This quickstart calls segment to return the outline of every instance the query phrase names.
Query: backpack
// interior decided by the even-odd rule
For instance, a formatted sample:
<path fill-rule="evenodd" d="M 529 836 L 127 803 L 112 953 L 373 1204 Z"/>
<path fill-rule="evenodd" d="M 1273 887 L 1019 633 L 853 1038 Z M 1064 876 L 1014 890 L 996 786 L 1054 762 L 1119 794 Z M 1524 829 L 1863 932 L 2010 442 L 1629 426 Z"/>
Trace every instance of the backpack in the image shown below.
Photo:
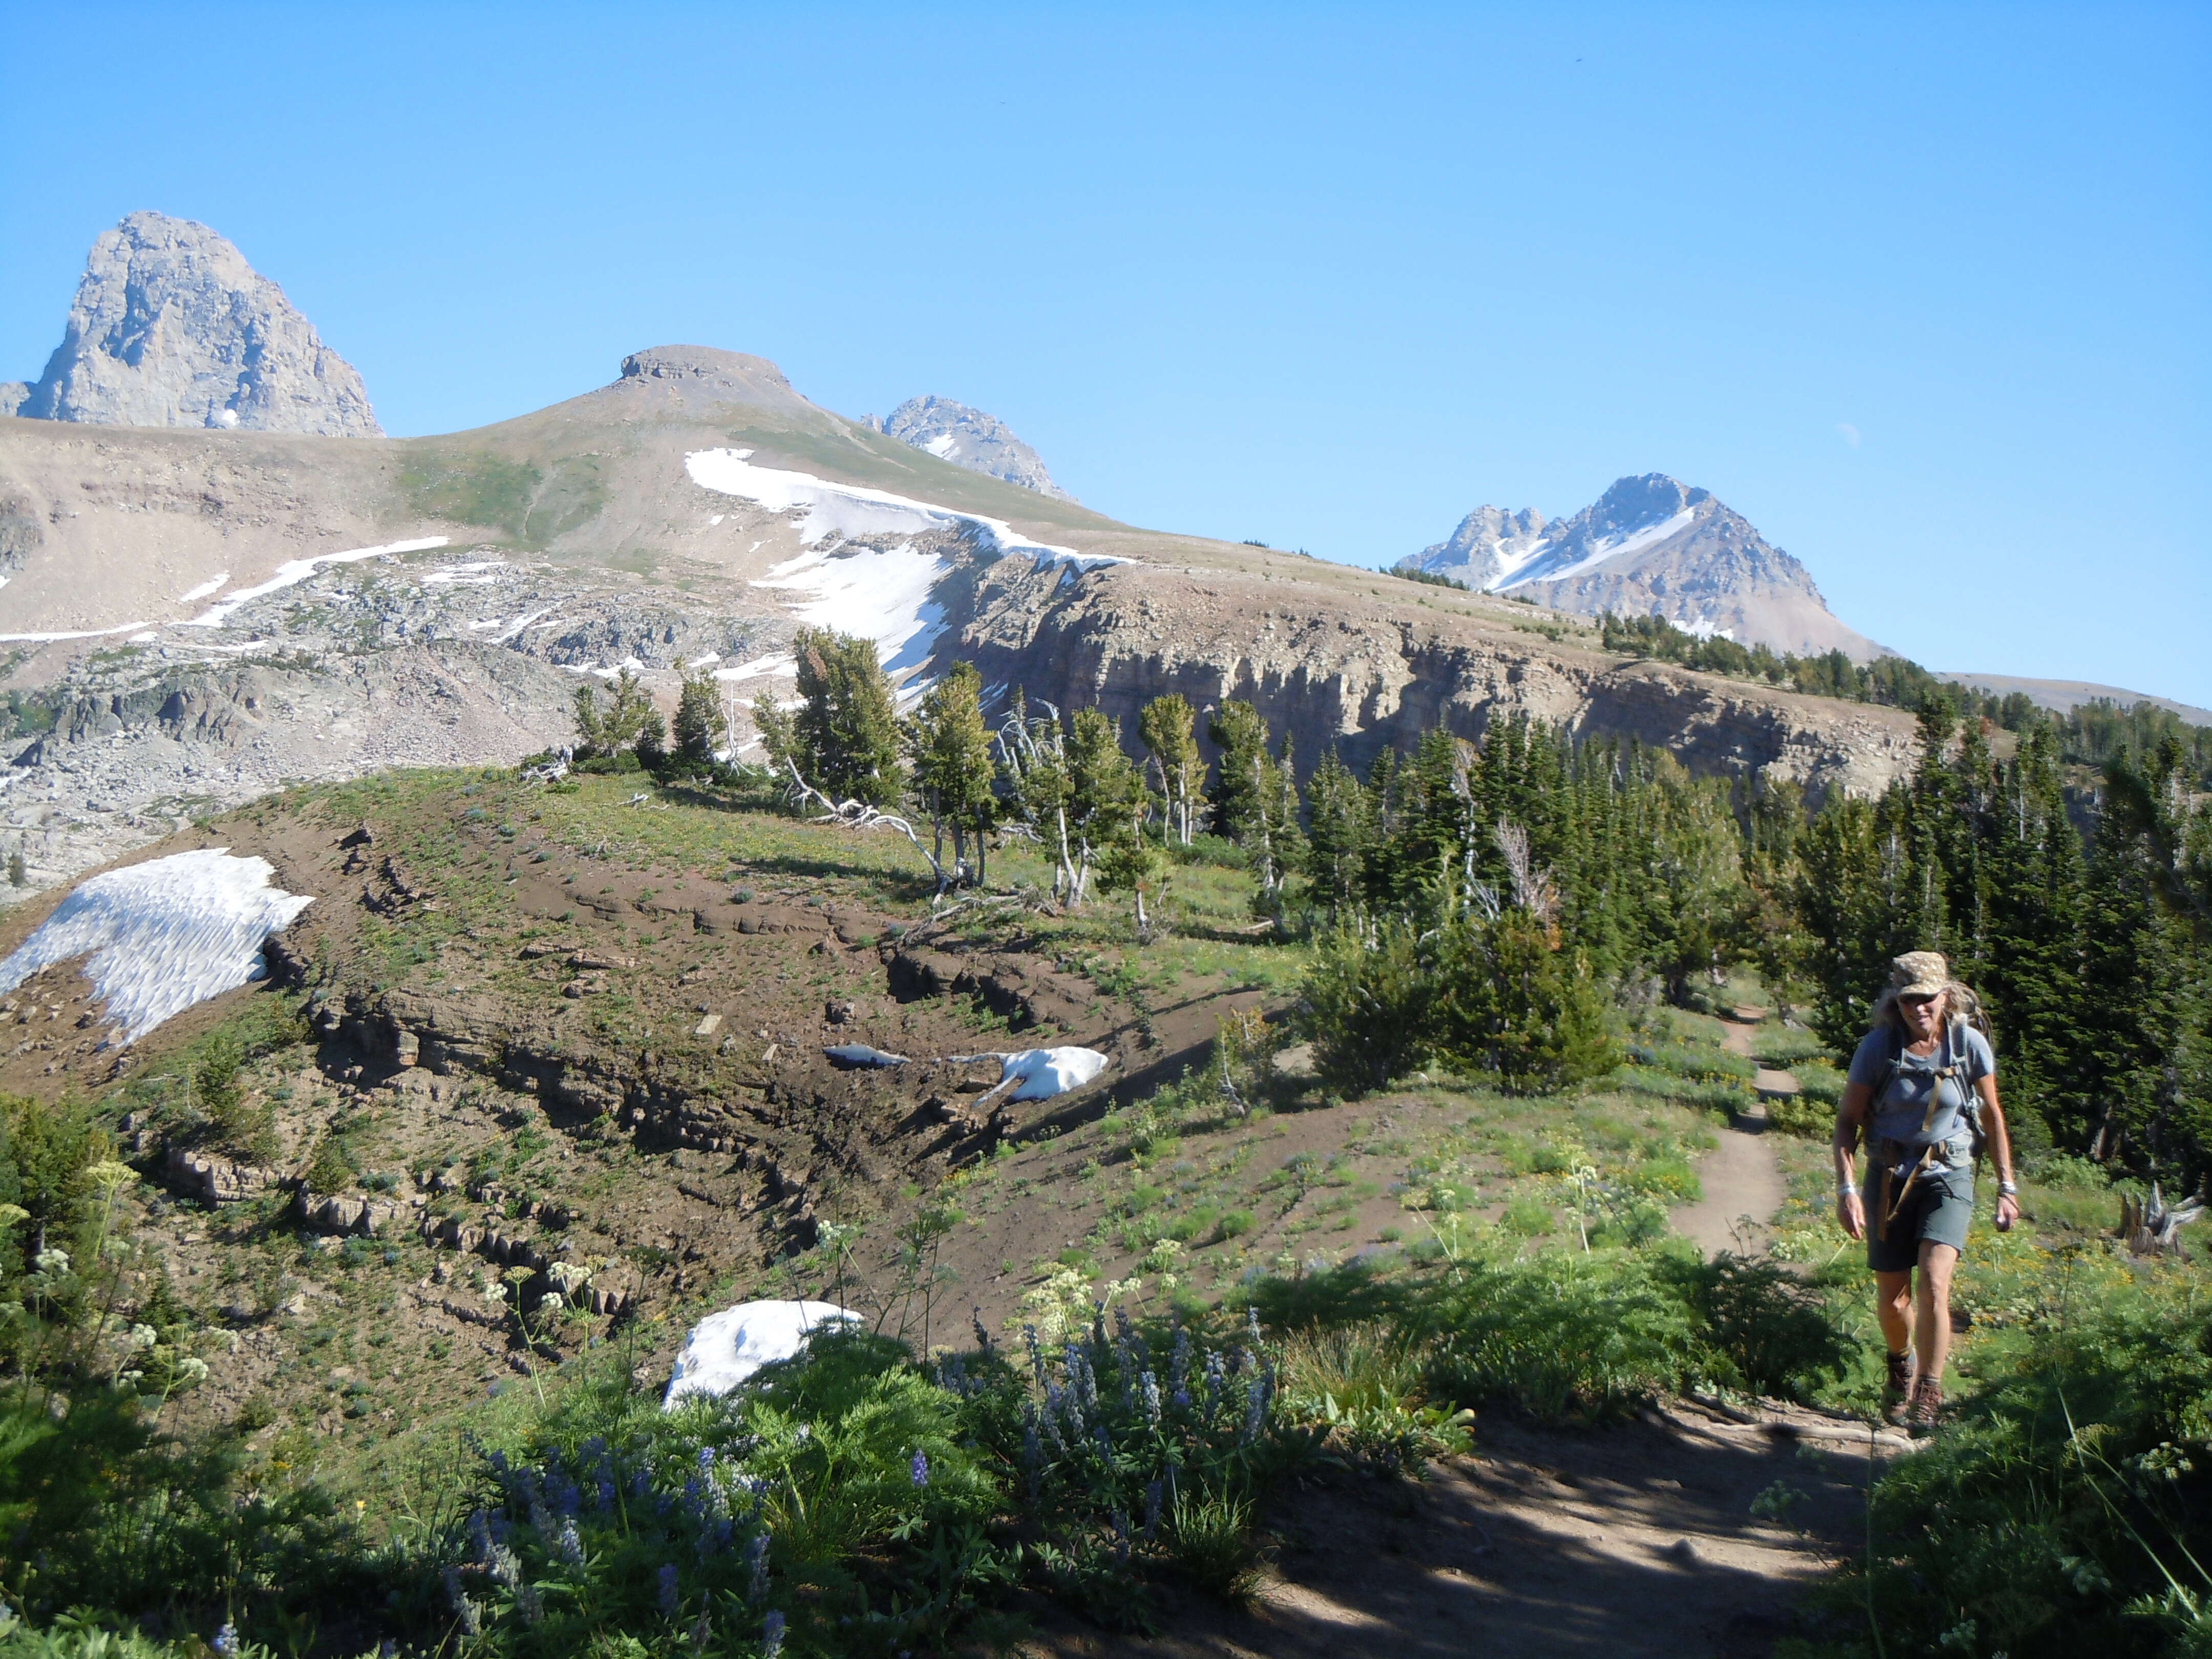
<path fill-rule="evenodd" d="M 1972 1158 L 1978 1169 L 1984 1154 L 1988 1138 L 1982 1115 L 1983 1103 L 1978 1091 L 1963 1076 L 1969 1051 L 1965 1033 L 1970 1027 L 1994 1046 L 1994 1031 L 1978 997 L 1969 988 L 1954 981 L 1948 988 L 1951 1006 L 1943 1036 L 1943 1054 L 1949 1062 L 1935 1071 L 1936 1086 L 1931 1090 L 1929 1111 L 1932 1115 L 1941 1099 L 1941 1083 L 1947 1079 L 1955 1082 L 1965 1099 L 1960 1112 L 1970 1132 Z M 1888 1038 L 1888 1058 L 1871 1097 L 1871 1105 L 1879 1107 L 1901 1063 L 1905 1045 L 1902 1026 L 1885 1020 Z M 1923 1130 L 1930 1120 L 1923 1120 Z"/>

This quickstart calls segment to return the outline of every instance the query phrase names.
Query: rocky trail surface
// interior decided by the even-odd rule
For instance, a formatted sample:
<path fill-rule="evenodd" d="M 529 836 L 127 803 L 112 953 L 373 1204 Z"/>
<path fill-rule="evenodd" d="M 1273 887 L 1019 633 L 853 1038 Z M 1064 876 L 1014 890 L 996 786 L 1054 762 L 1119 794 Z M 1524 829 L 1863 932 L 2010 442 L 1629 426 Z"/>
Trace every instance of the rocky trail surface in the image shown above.
<path fill-rule="evenodd" d="M 1771 1097 L 1796 1094 L 1798 1085 L 1790 1073 L 1761 1066 L 1755 1074 L 1754 1086 L 1761 1103 L 1755 1113 L 1737 1113 L 1720 1133 L 1720 1146 L 1699 1164 L 1698 1171 L 1704 1195 L 1698 1202 L 1676 1210 L 1671 1218 L 1676 1231 L 1696 1243 L 1709 1255 L 1724 1249 L 1744 1250 L 1755 1247 L 1787 1196 L 1787 1186 L 1768 1135 L 1772 1127 L 1763 1102 Z M 1730 1052 L 1749 1057 L 1759 1011 L 1739 1008 L 1729 1022 L 1723 1042 Z"/>

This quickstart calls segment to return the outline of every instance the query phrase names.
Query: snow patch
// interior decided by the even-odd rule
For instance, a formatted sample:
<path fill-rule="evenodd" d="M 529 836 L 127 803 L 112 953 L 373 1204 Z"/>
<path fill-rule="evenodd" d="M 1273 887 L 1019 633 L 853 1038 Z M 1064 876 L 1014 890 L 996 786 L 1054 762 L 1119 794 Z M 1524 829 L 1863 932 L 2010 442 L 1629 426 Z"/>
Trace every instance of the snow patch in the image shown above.
<path fill-rule="evenodd" d="M 224 572 L 191 588 L 178 597 L 178 604 L 193 603 L 210 596 L 226 585 L 230 579 L 228 572 Z"/>
<path fill-rule="evenodd" d="M 816 1301 L 763 1300 L 741 1304 L 705 1317 L 690 1331 L 676 1360 L 664 1400 L 664 1410 L 670 1409 L 691 1395 L 724 1395 L 744 1382 L 766 1364 L 797 1357 L 812 1331 L 836 1324 L 859 1322 L 859 1316 L 833 1304 Z"/>
<path fill-rule="evenodd" d="M 1607 561 L 1626 556 L 1668 538 L 1690 526 L 1695 516 L 1695 507 L 1686 507 L 1658 524 L 1649 526 L 1617 540 L 1601 538 L 1585 544 L 1583 556 L 1565 568 L 1547 570 L 1538 568 L 1541 561 L 1532 561 L 1510 578 L 1499 582 L 1492 591 L 1502 592 L 1532 580 L 1559 580 L 1571 578 Z"/>
<path fill-rule="evenodd" d="M 713 678 L 720 682 L 738 682 L 760 676 L 778 676 L 795 673 L 796 665 L 795 657 L 789 655 L 773 655 L 757 658 L 714 672 Z"/>
<path fill-rule="evenodd" d="M 950 459 L 951 453 L 957 446 L 958 440 L 956 434 L 948 433 L 929 440 L 923 447 L 927 452 L 939 459 Z"/>
<path fill-rule="evenodd" d="M 134 1042 L 184 1009 L 266 975 L 263 947 L 269 936 L 283 929 L 313 900 L 270 885 L 273 866 L 259 857 L 235 857 L 219 848 L 179 854 L 95 876 L 79 884 L 19 948 L 0 963 L 0 992 L 12 991 L 40 969 L 90 953 L 85 970 L 113 1019 Z"/>
<path fill-rule="evenodd" d="M 360 562 L 374 557 L 429 550 L 447 545 L 450 538 L 441 536 L 412 539 L 285 562 L 267 582 L 233 593 L 199 617 L 185 622 L 185 626 L 213 628 L 224 625 L 230 615 L 245 604 L 306 580 L 325 567 Z"/>
<path fill-rule="evenodd" d="M 100 637 L 145 629 L 150 625 L 148 622 L 142 620 L 106 629 L 75 631 L 0 634 L 0 642 L 41 643 Z"/>
<path fill-rule="evenodd" d="M 686 473 L 703 488 L 753 501 L 768 512 L 800 515 L 802 552 L 751 585 L 808 595 L 790 605 L 802 621 L 872 641 L 885 670 L 896 673 L 926 661 L 944 627 L 941 609 L 928 600 L 930 591 L 952 567 L 941 557 L 916 551 L 909 540 L 890 548 L 831 549 L 860 537 L 911 537 L 948 531 L 975 534 L 1001 554 L 1029 556 L 1041 570 L 1064 562 L 1074 573 L 1129 561 L 1028 540 L 1002 520 L 865 487 L 841 485 L 805 473 L 750 465 L 749 450 L 713 449 L 686 454 Z"/>
<path fill-rule="evenodd" d="M 1011 1083 L 1019 1084 L 1008 1098 L 1015 1100 L 1041 1100 L 1053 1097 L 1093 1081 L 1111 1062 L 1106 1054 L 1088 1048 L 1068 1046 L 985 1055 L 951 1057 L 955 1060 L 996 1058 L 1001 1062 L 1000 1088 Z"/>
<path fill-rule="evenodd" d="M 494 584 L 498 579 L 495 573 L 505 567 L 507 561 L 494 559 L 449 565 L 426 575 L 422 579 L 424 586 L 457 585 L 485 586 Z"/>
<path fill-rule="evenodd" d="M 872 641 L 885 672 L 895 673 L 925 662 L 944 628 L 942 608 L 929 599 L 933 588 L 953 567 L 942 557 L 916 551 L 909 541 L 890 549 L 848 547 L 833 553 L 812 549 L 777 567 L 750 586 L 805 595 L 787 606 L 804 623 Z"/>

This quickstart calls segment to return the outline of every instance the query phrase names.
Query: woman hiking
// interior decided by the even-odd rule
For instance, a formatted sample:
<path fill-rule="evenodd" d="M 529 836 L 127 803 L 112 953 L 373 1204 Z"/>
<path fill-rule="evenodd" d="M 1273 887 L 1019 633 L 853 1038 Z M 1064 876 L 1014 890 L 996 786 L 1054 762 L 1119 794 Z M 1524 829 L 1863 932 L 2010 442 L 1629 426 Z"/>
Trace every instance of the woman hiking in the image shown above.
<path fill-rule="evenodd" d="M 1974 1166 L 1984 1141 L 1993 1153 L 1998 1176 L 1996 1225 L 2007 1231 L 2019 1215 L 2010 1147 L 1996 1089 L 1995 1058 L 1972 992 L 1952 979 L 1943 955 L 1916 951 L 1897 957 L 1870 1024 L 1851 1060 L 1832 1139 L 1840 1223 L 1852 1239 L 1865 1238 L 1877 1289 L 1876 1312 L 1887 1351 L 1883 1415 L 1922 1433 L 1936 1427 L 1942 1407 L 1942 1380 L 1950 1340 L 1949 1290 L 1973 1209 Z M 1868 1139 L 1869 1167 L 1863 1184 L 1854 1175 L 1854 1152 L 1863 1135 Z"/>

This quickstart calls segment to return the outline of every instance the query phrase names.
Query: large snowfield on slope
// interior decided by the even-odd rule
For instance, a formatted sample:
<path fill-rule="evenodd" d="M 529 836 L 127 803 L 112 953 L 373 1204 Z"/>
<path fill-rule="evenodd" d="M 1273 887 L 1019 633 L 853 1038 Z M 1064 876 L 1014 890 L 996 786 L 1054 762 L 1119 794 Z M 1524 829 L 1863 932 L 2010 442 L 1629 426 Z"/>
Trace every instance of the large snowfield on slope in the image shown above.
<path fill-rule="evenodd" d="M 273 866 L 259 857 L 234 857 L 221 848 L 179 854 L 94 877 L 79 884 L 0 966 L 0 992 L 12 991 L 42 968 L 89 954 L 86 974 L 106 1004 L 107 1015 L 134 1042 L 185 1009 L 265 975 L 263 945 L 270 935 L 287 927 L 312 900 L 270 885 Z"/>
<path fill-rule="evenodd" d="M 885 670 L 896 673 L 926 662 L 943 628 L 941 611 L 928 599 L 932 588 L 951 568 L 948 562 L 903 543 L 895 547 L 840 550 L 838 544 L 861 537 L 915 536 L 975 528 L 1001 553 L 1029 556 L 1039 569 L 1063 564 L 1073 574 L 1131 561 L 1028 540 L 1002 520 L 868 488 L 835 483 L 805 473 L 752 465 L 750 449 L 716 449 L 688 453 L 685 470 L 694 482 L 712 491 L 752 501 L 768 512 L 803 514 L 802 541 L 808 551 L 776 567 L 754 586 L 793 592 L 791 607 L 801 621 L 874 641 Z M 717 678 L 738 678 L 736 672 L 724 669 Z"/>

